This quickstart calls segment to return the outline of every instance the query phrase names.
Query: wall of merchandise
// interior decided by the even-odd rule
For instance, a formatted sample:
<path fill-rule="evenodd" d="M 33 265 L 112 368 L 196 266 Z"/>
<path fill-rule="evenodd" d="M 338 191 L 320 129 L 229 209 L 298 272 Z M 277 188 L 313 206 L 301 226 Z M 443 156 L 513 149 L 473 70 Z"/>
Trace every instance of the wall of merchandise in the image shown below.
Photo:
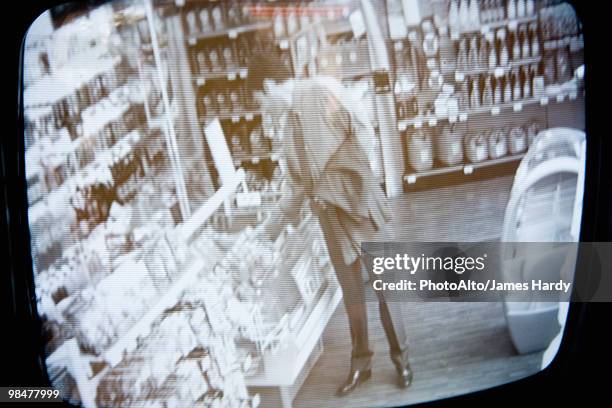
<path fill-rule="evenodd" d="M 542 129 L 559 126 L 584 128 L 583 65 L 583 39 L 580 25 L 570 5 L 556 1 L 510 0 L 483 1 L 452 0 L 432 2 L 432 14 L 389 40 L 395 67 L 394 89 L 398 121 L 397 127 L 403 136 L 406 161 L 405 180 L 407 189 L 425 177 L 458 172 L 468 175 L 481 168 L 519 161 L 535 136 Z"/>

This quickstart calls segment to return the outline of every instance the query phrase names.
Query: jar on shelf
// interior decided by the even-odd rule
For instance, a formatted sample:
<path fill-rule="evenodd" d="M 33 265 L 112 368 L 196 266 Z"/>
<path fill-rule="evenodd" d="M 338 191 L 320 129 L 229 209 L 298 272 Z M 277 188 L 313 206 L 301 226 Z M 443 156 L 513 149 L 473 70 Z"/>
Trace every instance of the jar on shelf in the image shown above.
<path fill-rule="evenodd" d="M 407 137 L 406 143 L 407 149 L 407 156 L 411 167 L 417 171 L 425 171 L 431 169 L 433 166 L 433 144 L 430 135 L 421 129 L 417 129 L 411 136 L 406 133 Z"/>
<path fill-rule="evenodd" d="M 486 132 L 475 132 L 466 134 L 464 141 L 465 154 L 469 161 L 473 163 L 481 162 L 487 159 L 488 155 L 488 140 Z"/>
<path fill-rule="evenodd" d="M 439 161 L 448 166 L 455 165 L 463 161 L 463 139 L 465 134 L 466 126 L 463 124 L 456 124 L 445 125 L 441 128 L 436 136 L 435 143 L 435 151 L 436 157 Z"/>

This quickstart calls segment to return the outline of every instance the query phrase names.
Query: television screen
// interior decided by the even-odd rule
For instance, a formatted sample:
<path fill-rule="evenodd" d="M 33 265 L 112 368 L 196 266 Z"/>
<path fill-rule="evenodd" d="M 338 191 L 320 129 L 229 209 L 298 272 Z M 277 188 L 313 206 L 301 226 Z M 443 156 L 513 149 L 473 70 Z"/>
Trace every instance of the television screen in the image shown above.
<path fill-rule="evenodd" d="M 552 362 L 561 344 L 572 291 L 582 213 L 586 158 L 584 41 L 581 23 L 570 3 L 554 0 L 336 0 L 302 1 L 117 0 L 86 5 L 66 4 L 43 13 L 33 22 L 25 40 L 23 73 L 24 137 L 28 211 L 37 311 L 42 323 L 48 378 L 63 400 L 87 407 L 400 406 L 457 396 L 513 382 L 540 372 Z"/>

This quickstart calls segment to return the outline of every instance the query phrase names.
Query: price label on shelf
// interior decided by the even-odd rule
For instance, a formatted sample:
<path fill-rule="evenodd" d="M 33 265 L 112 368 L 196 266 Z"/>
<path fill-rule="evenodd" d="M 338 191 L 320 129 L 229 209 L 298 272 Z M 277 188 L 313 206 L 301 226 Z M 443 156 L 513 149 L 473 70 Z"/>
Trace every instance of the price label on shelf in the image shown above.
<path fill-rule="evenodd" d="M 239 122 L 240 118 L 238 115 L 232 115 L 231 118 L 232 123 L 236 123 Z"/>
<path fill-rule="evenodd" d="M 548 105 L 549 99 L 549 98 L 545 96 L 545 97 L 540 98 L 540 104 L 541 106 L 545 106 Z"/>
<path fill-rule="evenodd" d="M 181 7 L 185 5 L 185 0 L 175 0 L 175 4 L 177 7 Z"/>
<path fill-rule="evenodd" d="M 289 48 L 289 44 L 288 40 L 284 39 L 280 41 L 279 45 L 281 49 L 287 49 Z"/>
<path fill-rule="evenodd" d="M 481 28 L 481 34 L 486 35 L 489 31 L 490 33 L 490 27 L 487 25 L 482 25 Z"/>
<path fill-rule="evenodd" d="M 575 91 L 571 91 L 569 94 L 569 98 L 570 100 L 574 100 L 577 99 L 577 92 Z"/>
<path fill-rule="evenodd" d="M 463 169 L 464 174 L 468 175 L 473 173 L 473 169 L 474 170 L 472 165 L 465 165 Z"/>
<path fill-rule="evenodd" d="M 522 111 L 523 105 L 522 107 L 522 103 L 518 102 L 513 104 L 513 110 L 514 112 L 518 112 Z"/>
<path fill-rule="evenodd" d="M 435 118 L 430 118 L 428 121 L 429 128 L 430 127 L 435 127 L 437 124 L 437 119 Z"/>
<path fill-rule="evenodd" d="M 256 156 L 252 158 L 251 161 L 254 164 L 258 164 L 260 162 L 260 158 L 257 156 Z"/>
<path fill-rule="evenodd" d="M 242 68 L 241 70 L 240 68 L 239 74 L 240 78 L 244 79 L 245 78 L 247 77 L 248 73 L 248 69 L 246 68 Z"/>
<path fill-rule="evenodd" d="M 412 174 L 411 174 L 406 177 L 407 184 L 415 184 L 417 179 L 416 175 Z"/>
<path fill-rule="evenodd" d="M 414 128 L 418 129 L 422 127 L 422 120 L 419 118 L 418 118 L 414 120 Z"/>
<path fill-rule="evenodd" d="M 236 72 L 228 72 L 227 75 L 227 79 L 230 81 L 232 81 L 236 79 Z"/>
<path fill-rule="evenodd" d="M 459 120 L 460 122 L 464 122 L 467 121 L 468 117 L 468 114 L 464 112 L 459 114 Z"/>
<path fill-rule="evenodd" d="M 559 103 L 563 102 L 565 99 L 565 94 L 561 93 L 558 93 L 556 97 L 556 101 Z"/>
<path fill-rule="evenodd" d="M 499 78 L 503 76 L 504 74 L 504 68 L 500 67 L 496 67 L 494 71 L 494 76 L 497 78 Z"/>
<path fill-rule="evenodd" d="M 511 31 L 516 31 L 518 24 L 516 20 L 511 20 L 513 21 L 509 21 L 508 25 L 508 29 Z"/>
<path fill-rule="evenodd" d="M 402 132 L 406 130 L 407 126 L 407 125 L 406 121 L 402 121 L 398 122 L 398 131 Z"/>
<path fill-rule="evenodd" d="M 235 29 L 231 29 L 230 31 L 229 29 L 228 35 L 230 39 L 234 39 L 237 38 L 238 34 L 237 30 Z"/>
<path fill-rule="evenodd" d="M 465 78 L 465 74 L 461 72 L 457 71 L 455 73 L 455 81 L 458 82 L 463 82 Z"/>
<path fill-rule="evenodd" d="M 254 114 L 251 112 L 249 112 L 245 114 L 245 119 L 248 121 L 252 121 L 254 117 Z"/>
<path fill-rule="evenodd" d="M 453 39 L 454 41 L 459 40 L 460 36 L 460 35 L 459 31 L 455 30 L 451 30 L 450 36 L 452 41 Z"/>
<path fill-rule="evenodd" d="M 455 115 L 450 115 L 448 119 L 449 123 L 453 124 L 456 123 L 457 119 L 457 116 Z"/>
<path fill-rule="evenodd" d="M 498 106 L 496 106 L 492 108 L 491 111 L 492 116 L 496 116 L 500 114 L 500 107 Z"/>
<path fill-rule="evenodd" d="M 204 85 L 206 81 L 204 77 L 198 77 L 196 80 L 196 82 L 198 86 L 202 86 Z"/>
<path fill-rule="evenodd" d="M 192 36 L 188 38 L 188 41 L 189 45 L 193 45 L 192 46 L 196 44 L 196 40 L 195 37 Z"/>

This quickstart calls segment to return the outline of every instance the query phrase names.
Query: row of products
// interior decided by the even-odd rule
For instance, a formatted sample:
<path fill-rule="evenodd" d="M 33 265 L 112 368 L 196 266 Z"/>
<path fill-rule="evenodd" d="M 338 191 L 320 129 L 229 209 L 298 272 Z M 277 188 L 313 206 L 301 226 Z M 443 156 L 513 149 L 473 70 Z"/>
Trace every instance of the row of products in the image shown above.
<path fill-rule="evenodd" d="M 251 22 L 253 17 L 254 6 L 245 1 L 228 1 L 226 2 L 200 2 L 186 11 L 183 15 L 185 29 L 188 35 L 196 35 L 200 33 L 204 33 L 222 30 L 239 26 Z"/>
<path fill-rule="evenodd" d="M 515 102 L 541 95 L 544 91 L 542 81 L 537 79 L 537 68 L 534 66 L 525 66 L 515 70 L 511 70 L 508 75 L 497 78 L 493 75 L 483 75 L 464 80 L 460 85 L 460 90 L 458 94 L 460 108 L 477 109 L 481 107 L 489 107 L 499 105 L 503 103 Z"/>
<path fill-rule="evenodd" d="M 464 73 L 472 70 L 491 69 L 498 67 L 506 67 L 508 63 L 533 58 L 539 57 L 541 52 L 540 42 L 537 31 L 537 23 L 521 24 L 516 31 L 506 31 L 505 27 L 494 32 L 489 32 L 485 36 L 475 35 L 470 38 L 462 37 L 458 44 L 456 55 L 456 70 Z"/>
<path fill-rule="evenodd" d="M 251 191 L 256 191 L 264 194 L 268 193 L 275 194 L 280 192 L 282 179 L 282 173 L 280 167 L 277 166 L 273 171 L 270 179 L 266 178 L 259 171 L 247 170 L 245 176 L 245 181 L 250 192 Z"/>
<path fill-rule="evenodd" d="M 203 90 L 203 95 L 201 98 L 201 105 L 203 109 L 203 115 L 209 117 L 217 115 L 228 115 L 238 111 L 253 109 L 257 107 L 255 98 L 242 81 L 228 81 L 220 86 L 215 86 L 212 83 Z"/>
<path fill-rule="evenodd" d="M 112 70 L 99 74 L 81 86 L 75 89 L 75 91 L 53 104 L 49 113 L 35 118 L 33 120 L 29 118 L 29 108 L 25 109 L 25 119 L 26 131 L 34 134 L 33 140 L 38 140 L 42 135 L 52 133 L 53 131 L 72 124 L 80 122 L 80 115 L 84 110 L 106 98 L 112 91 L 126 83 L 129 74 L 129 70 L 124 63 L 114 65 Z"/>
<path fill-rule="evenodd" d="M 330 7 L 323 11 L 321 7 L 309 8 L 308 5 L 309 1 L 297 1 L 289 3 L 289 5 L 282 7 L 275 7 L 273 15 L 273 30 L 275 37 L 280 38 L 290 36 L 295 33 L 308 27 L 314 22 L 318 22 L 323 20 L 332 21 L 348 14 L 348 7 Z"/>
<path fill-rule="evenodd" d="M 271 144 L 269 139 L 264 137 L 262 127 L 255 122 L 251 123 L 252 122 L 241 121 L 237 126 L 227 127 L 225 128 L 230 142 L 232 155 L 236 159 L 237 159 L 247 156 L 260 156 L 269 155 L 271 152 Z"/>
<path fill-rule="evenodd" d="M 417 171 L 425 171 L 433 168 L 436 160 L 444 166 L 456 165 L 464 161 L 464 156 L 470 163 L 475 163 L 490 159 L 496 159 L 508 155 L 515 155 L 525 151 L 542 129 L 540 122 L 533 122 L 524 127 L 520 126 L 510 129 L 504 128 L 482 131 L 467 131 L 466 126 L 457 124 L 443 127 L 435 131 L 428 132 L 422 129 L 418 129 L 410 135 L 406 134 L 406 143 L 408 162 L 411 168 Z"/>
<path fill-rule="evenodd" d="M 359 38 L 353 38 L 349 40 L 340 40 L 329 46 L 327 51 L 321 52 L 317 57 L 317 65 L 319 72 L 326 73 L 330 69 L 333 73 L 336 68 L 340 69 L 344 73 L 349 74 L 352 72 L 360 72 L 369 69 L 369 59 L 367 39 L 363 37 Z"/>
<path fill-rule="evenodd" d="M 451 30 L 458 31 L 471 31 L 479 29 L 481 24 L 486 24 L 498 22 L 506 20 L 512 20 L 535 16 L 536 12 L 536 7 L 535 0 L 451 0 L 449 5 L 448 14 L 448 20 Z"/>

